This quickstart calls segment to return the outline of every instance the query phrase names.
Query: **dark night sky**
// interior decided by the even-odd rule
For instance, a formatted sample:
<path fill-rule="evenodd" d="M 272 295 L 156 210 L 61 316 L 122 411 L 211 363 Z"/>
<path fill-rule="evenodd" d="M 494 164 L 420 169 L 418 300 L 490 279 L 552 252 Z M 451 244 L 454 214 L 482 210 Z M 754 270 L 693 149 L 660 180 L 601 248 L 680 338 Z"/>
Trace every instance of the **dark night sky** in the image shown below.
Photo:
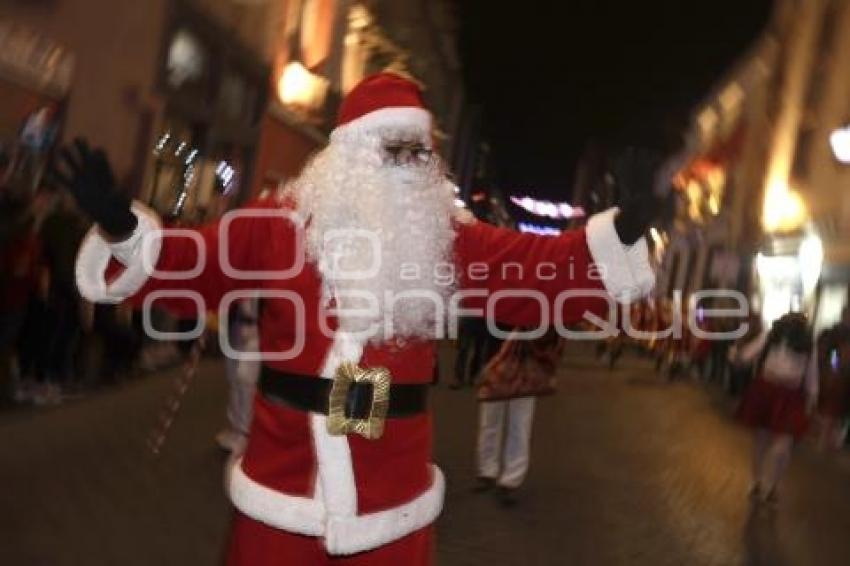
<path fill-rule="evenodd" d="M 498 182 L 508 193 L 527 192 L 537 195 L 568 198 L 575 161 L 588 139 L 620 140 L 638 144 L 656 142 L 663 123 L 686 124 L 688 113 L 736 58 L 755 39 L 769 18 L 771 0 L 715 0 L 702 2 L 646 0 L 582 0 L 503 2 L 492 0 L 458 0 L 461 23 L 460 45 L 470 102 L 483 106 L 486 136 L 493 147 Z"/>

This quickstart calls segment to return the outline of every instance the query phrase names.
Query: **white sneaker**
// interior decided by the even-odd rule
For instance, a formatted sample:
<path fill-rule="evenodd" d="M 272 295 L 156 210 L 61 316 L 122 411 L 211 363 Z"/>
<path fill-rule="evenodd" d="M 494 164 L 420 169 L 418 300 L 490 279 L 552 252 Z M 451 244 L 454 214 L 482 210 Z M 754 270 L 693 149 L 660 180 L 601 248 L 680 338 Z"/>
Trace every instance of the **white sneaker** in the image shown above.
<path fill-rule="evenodd" d="M 247 443 L 247 436 L 230 428 L 226 428 L 218 433 L 215 438 L 216 442 L 223 450 L 228 451 L 235 455 L 238 455 L 244 453 Z"/>

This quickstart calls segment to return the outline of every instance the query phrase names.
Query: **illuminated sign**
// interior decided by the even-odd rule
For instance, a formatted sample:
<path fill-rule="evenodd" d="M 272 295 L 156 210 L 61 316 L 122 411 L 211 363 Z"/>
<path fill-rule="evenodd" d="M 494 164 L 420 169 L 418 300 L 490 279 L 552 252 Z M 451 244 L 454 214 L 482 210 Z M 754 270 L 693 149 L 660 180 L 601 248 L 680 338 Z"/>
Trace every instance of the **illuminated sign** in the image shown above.
<path fill-rule="evenodd" d="M 511 202 L 535 215 L 548 217 L 555 219 L 567 219 L 584 217 L 586 213 L 583 208 L 578 206 L 574 207 L 566 203 L 557 203 L 539 200 L 529 197 L 522 197 L 510 196 Z"/>
<path fill-rule="evenodd" d="M 523 222 L 519 222 L 517 226 L 519 231 L 521 232 L 538 234 L 539 235 L 556 236 L 561 234 L 561 230 L 557 228 L 529 223 Z"/>

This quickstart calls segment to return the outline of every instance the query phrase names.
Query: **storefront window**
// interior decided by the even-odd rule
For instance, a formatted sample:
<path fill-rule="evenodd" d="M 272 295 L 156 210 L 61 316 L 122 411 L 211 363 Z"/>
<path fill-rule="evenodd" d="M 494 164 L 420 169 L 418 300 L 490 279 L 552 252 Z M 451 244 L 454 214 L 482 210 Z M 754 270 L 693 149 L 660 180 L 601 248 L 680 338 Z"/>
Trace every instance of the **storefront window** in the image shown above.
<path fill-rule="evenodd" d="M 153 172 L 148 190 L 148 201 L 163 214 L 190 224 L 214 217 L 229 201 L 241 199 L 242 179 L 249 176 L 260 122 L 265 108 L 269 69 L 263 61 L 218 21 L 189 3 L 175 1 L 164 46 L 159 84 L 164 101 L 166 118 L 152 149 Z"/>
<path fill-rule="evenodd" d="M 201 156 L 190 127 L 175 120 L 169 120 L 167 126 L 159 136 L 152 150 L 154 162 L 154 171 L 149 200 L 149 204 L 161 213 L 167 216 L 179 215 L 185 207 L 186 203 L 197 183 L 198 161 Z"/>

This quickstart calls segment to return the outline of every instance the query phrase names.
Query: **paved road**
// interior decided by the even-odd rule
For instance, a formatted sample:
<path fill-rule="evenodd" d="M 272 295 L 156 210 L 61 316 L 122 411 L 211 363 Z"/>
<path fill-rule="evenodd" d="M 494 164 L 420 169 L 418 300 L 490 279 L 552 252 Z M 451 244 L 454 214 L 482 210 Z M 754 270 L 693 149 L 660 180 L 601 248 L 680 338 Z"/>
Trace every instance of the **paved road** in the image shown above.
<path fill-rule="evenodd" d="M 611 373 L 577 354 L 563 368 L 560 395 L 539 402 L 531 472 L 517 508 L 505 511 L 488 495 L 471 494 L 476 411 L 472 390 L 452 392 L 441 386 L 437 392 L 437 460 L 449 477 L 447 508 L 438 525 L 438 563 L 442 565 L 695 565 L 844 566 L 850 563 L 850 468 L 839 458 L 822 456 L 803 446 L 794 462 L 778 514 L 750 514 L 746 498 L 749 437 L 729 420 L 730 407 L 721 397 L 692 384 L 665 384 L 655 379 L 647 362 L 631 359 Z M 225 392 L 220 364 L 209 360 L 189 394 L 163 453 L 157 460 L 145 453 L 144 440 L 170 387 L 170 375 L 143 378 L 53 410 L 0 414 L 0 486 L 0 565 L 74 565 L 215 565 L 219 561 L 230 512 L 221 489 L 222 457 L 210 440 L 221 423 Z"/>

